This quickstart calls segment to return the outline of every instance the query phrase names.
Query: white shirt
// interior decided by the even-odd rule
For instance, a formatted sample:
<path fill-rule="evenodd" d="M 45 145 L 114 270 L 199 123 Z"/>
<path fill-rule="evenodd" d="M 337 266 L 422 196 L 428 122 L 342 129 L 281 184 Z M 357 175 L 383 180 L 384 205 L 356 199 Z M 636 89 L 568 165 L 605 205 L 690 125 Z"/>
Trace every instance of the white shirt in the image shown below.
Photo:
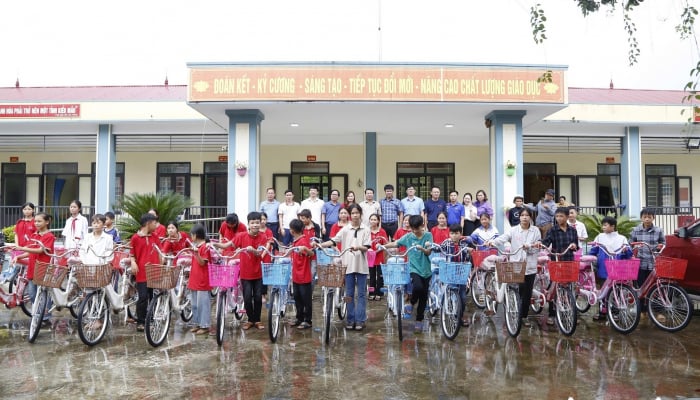
<path fill-rule="evenodd" d="M 280 226 L 285 229 L 289 229 L 289 225 L 291 221 L 296 218 L 298 213 L 301 209 L 299 203 L 295 202 L 292 204 L 287 204 L 286 202 L 280 204 L 278 209 L 278 213 L 280 222 Z"/>
<path fill-rule="evenodd" d="M 361 223 L 365 225 L 365 226 L 369 226 L 369 219 L 372 214 L 377 214 L 381 216 L 381 204 L 377 201 L 372 201 L 371 203 L 365 200 L 359 203 L 359 205 L 362 210 L 362 216 Z"/>
<path fill-rule="evenodd" d="M 584 224 L 580 222 L 576 222 L 573 224 L 567 221 L 568 224 L 576 229 L 579 240 L 581 243 L 585 244 L 588 238 L 586 229 L 585 224 Z"/>
<path fill-rule="evenodd" d="M 64 238 L 64 245 L 65 249 L 74 249 L 79 247 L 81 241 L 88 236 L 88 220 L 81 214 L 79 214 L 75 217 L 70 217 L 66 220 L 66 224 L 61 234 Z M 73 222 L 75 219 L 75 229 L 73 229 Z"/>
<path fill-rule="evenodd" d="M 112 252 L 114 244 L 112 235 L 103 232 L 99 237 L 91 233 L 86 236 L 82 243 L 79 254 L 81 262 L 85 264 L 94 265 L 109 263 L 113 258 L 113 254 Z M 109 254 L 108 257 L 104 255 Z"/>
<path fill-rule="evenodd" d="M 324 203 L 324 201 L 319 198 L 312 200 L 311 198 L 307 198 L 301 202 L 301 209 L 309 209 L 311 213 L 312 217 L 311 218 L 314 223 L 321 225 L 321 214 Z"/>

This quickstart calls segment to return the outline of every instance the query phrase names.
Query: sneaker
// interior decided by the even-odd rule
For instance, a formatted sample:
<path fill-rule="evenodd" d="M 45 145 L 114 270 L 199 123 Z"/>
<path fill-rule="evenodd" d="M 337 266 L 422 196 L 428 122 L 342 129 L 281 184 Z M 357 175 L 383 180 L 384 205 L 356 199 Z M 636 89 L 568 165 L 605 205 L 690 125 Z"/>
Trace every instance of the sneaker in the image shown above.
<path fill-rule="evenodd" d="M 302 321 L 298 320 L 295 320 L 291 325 L 292 327 L 296 327 L 302 324 Z"/>
<path fill-rule="evenodd" d="M 412 310 L 413 312 L 413 306 L 410 304 L 406 304 L 404 307 L 404 312 L 403 319 L 405 319 L 407 320 L 411 318 Z"/>
<path fill-rule="evenodd" d="M 375 296 L 374 295 L 370 295 L 369 297 L 368 295 L 368 300 L 373 301 L 375 300 Z"/>
<path fill-rule="evenodd" d="M 414 330 L 415 333 L 421 333 L 423 330 L 423 325 L 422 321 L 419 321 L 415 323 Z"/>
<path fill-rule="evenodd" d="M 554 317 L 550 316 L 547 319 L 546 324 L 552 326 L 554 325 L 555 321 L 554 322 Z"/>
<path fill-rule="evenodd" d="M 362 331 L 365 327 L 365 323 L 358 323 L 357 325 L 356 323 L 355 330 L 358 331 Z"/>
<path fill-rule="evenodd" d="M 306 322 L 301 322 L 297 327 L 297 329 L 302 330 L 308 329 L 312 327 L 312 325 L 310 323 Z"/>
<path fill-rule="evenodd" d="M 254 324 L 255 326 L 258 330 L 262 330 L 266 328 L 265 327 L 261 322 L 257 322 Z"/>
<path fill-rule="evenodd" d="M 42 322 L 40 326 L 40 328 L 49 328 L 51 327 L 51 323 L 50 320 L 46 319 L 47 320 L 42 320 Z"/>
<path fill-rule="evenodd" d="M 522 326 L 525 327 L 530 327 L 532 326 L 532 322 L 529 319 L 523 318 L 521 321 Z"/>
<path fill-rule="evenodd" d="M 144 332 L 145 330 L 145 328 L 143 324 L 137 324 L 136 331 L 139 332 Z"/>
<path fill-rule="evenodd" d="M 354 323 L 349 323 L 347 324 L 346 324 L 345 328 L 348 330 L 354 330 L 355 327 Z"/>

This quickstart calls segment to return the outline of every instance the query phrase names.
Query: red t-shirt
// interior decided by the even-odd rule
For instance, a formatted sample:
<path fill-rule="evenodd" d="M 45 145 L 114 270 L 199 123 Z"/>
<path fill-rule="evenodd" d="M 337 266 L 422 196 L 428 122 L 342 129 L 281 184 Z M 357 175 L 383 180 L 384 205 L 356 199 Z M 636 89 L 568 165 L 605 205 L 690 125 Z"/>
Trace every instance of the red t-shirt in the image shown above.
<path fill-rule="evenodd" d="M 237 233 L 247 232 L 246 224 L 239 222 L 236 228 L 230 228 L 226 222 L 223 222 L 220 227 L 219 232 L 220 236 L 224 238 L 225 240 L 230 241 L 235 237 Z"/>
<path fill-rule="evenodd" d="M 179 239 L 175 240 L 167 238 L 162 242 L 161 249 L 165 254 L 170 254 L 168 253 L 177 254 L 181 250 L 188 247 L 187 242 L 189 238 L 188 234 L 184 232 L 179 232 Z"/>
<path fill-rule="evenodd" d="M 291 253 L 292 267 L 292 282 L 299 284 L 305 284 L 310 283 L 312 279 L 311 274 L 311 261 L 313 257 L 295 251 Z M 302 235 L 293 241 L 293 246 L 303 246 L 309 248 L 311 248 L 310 240 L 306 236 Z"/>
<path fill-rule="evenodd" d="M 41 253 L 29 253 L 29 259 L 27 271 L 27 277 L 30 281 L 34 278 L 35 262 L 39 261 L 47 263 L 51 263 L 51 257 L 42 251 Z M 28 238 L 38 240 L 47 248 L 49 253 L 54 253 L 54 247 L 55 237 L 50 231 L 43 234 L 34 233 Z M 40 248 L 39 245 L 30 240 L 27 244 L 27 247 L 34 248 Z"/>
<path fill-rule="evenodd" d="M 154 237 L 161 238 L 165 238 L 163 237 L 167 236 L 167 230 L 165 226 L 159 223 L 154 232 L 152 233 Z"/>
<path fill-rule="evenodd" d="M 449 238 L 449 227 L 444 227 L 446 228 L 442 229 L 437 226 L 436 226 L 431 229 L 431 233 L 433 236 L 433 242 L 439 245 Z"/>
<path fill-rule="evenodd" d="M 264 232 L 267 237 L 268 242 L 272 244 L 272 238 L 274 238 L 274 234 L 270 228 L 265 228 Z M 262 262 L 264 263 L 268 263 L 272 262 L 270 254 L 266 253 L 264 257 L 263 255 Z"/>
<path fill-rule="evenodd" d="M 319 237 L 315 234 L 317 233 L 316 228 L 316 226 L 312 224 L 313 225 L 306 225 L 302 231 L 303 236 L 307 238 L 310 244 L 312 238 L 314 238 Z M 315 252 L 314 254 L 311 258 L 312 260 L 316 260 Z"/>
<path fill-rule="evenodd" d="M 209 284 L 208 266 L 210 258 L 210 249 L 206 244 L 202 244 L 198 247 L 197 251 L 199 255 L 203 260 L 202 264 L 198 263 L 196 257 L 192 257 L 192 265 L 188 285 L 191 290 L 202 291 L 207 291 L 211 290 L 211 286 Z"/>
<path fill-rule="evenodd" d="M 130 246 L 131 244 L 131 251 L 132 257 L 134 257 L 139 270 L 136 276 L 136 282 L 141 283 L 146 282 L 146 264 L 159 264 L 160 262 L 158 252 L 153 248 L 153 244 L 158 245 L 159 239 L 152 233 L 145 236 L 141 236 L 137 233 L 131 237 Z"/>
<path fill-rule="evenodd" d="M 26 247 L 28 241 L 25 237 L 25 235 L 28 237 L 37 232 L 37 230 L 33 220 L 27 220 L 21 219 L 17 221 L 14 229 L 17 242 L 20 247 Z"/>
<path fill-rule="evenodd" d="M 406 230 L 402 228 L 398 228 L 393 237 L 393 241 L 398 241 L 401 237 L 411 232 L 410 230 Z M 403 254 L 404 253 L 406 252 L 406 246 L 399 246 L 399 253 Z"/>
<path fill-rule="evenodd" d="M 377 233 L 370 231 L 372 243 L 372 250 L 376 250 L 378 245 L 382 245 L 388 243 L 388 236 L 384 229 L 381 227 Z M 372 266 L 378 266 L 384 262 L 384 252 L 378 252 L 375 257 L 375 260 Z M 383 238 L 385 240 L 376 240 L 379 238 Z"/>
<path fill-rule="evenodd" d="M 240 279 L 251 280 L 262 279 L 262 271 L 261 266 L 262 258 L 252 253 L 246 251 L 240 252 Z M 268 239 L 266 235 L 261 232 L 254 236 L 246 232 L 237 233 L 233 240 L 234 246 L 236 249 L 251 246 L 255 249 L 261 246 L 267 247 L 268 243 Z"/>
<path fill-rule="evenodd" d="M 334 238 L 337 234 L 345 225 L 342 226 L 337 223 L 336 223 L 331 227 L 331 231 L 329 235 L 330 238 Z M 342 250 L 342 247 L 340 243 L 336 243 L 337 250 L 340 251 Z"/>

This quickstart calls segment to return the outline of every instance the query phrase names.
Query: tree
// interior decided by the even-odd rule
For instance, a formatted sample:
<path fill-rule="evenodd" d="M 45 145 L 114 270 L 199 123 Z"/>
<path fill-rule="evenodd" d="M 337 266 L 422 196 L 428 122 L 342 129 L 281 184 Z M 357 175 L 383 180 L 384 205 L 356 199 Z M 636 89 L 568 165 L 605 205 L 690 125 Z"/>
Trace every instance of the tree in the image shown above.
<path fill-rule="evenodd" d="M 153 208 L 158 210 L 160 223 L 164 223 L 177 220 L 186 208 L 194 204 L 192 200 L 176 193 L 171 193 L 159 194 L 151 193 L 143 194 L 133 193 L 124 195 L 122 201 L 115 209 L 121 209 L 126 215 L 118 219 L 117 226 L 124 240 L 128 240 L 140 227 L 140 219 L 143 214 L 147 213 L 149 209 Z M 181 225 L 180 229 L 185 229 Z"/>

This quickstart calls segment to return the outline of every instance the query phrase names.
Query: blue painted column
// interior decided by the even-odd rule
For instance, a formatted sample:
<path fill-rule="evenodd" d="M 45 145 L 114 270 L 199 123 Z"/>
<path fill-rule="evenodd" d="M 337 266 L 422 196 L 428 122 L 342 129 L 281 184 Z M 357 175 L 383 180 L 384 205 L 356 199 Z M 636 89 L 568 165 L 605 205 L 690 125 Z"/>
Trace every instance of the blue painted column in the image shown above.
<path fill-rule="evenodd" d="M 258 110 L 227 110 L 226 113 L 229 118 L 228 151 L 227 205 L 227 211 L 237 213 L 240 219 L 244 222 L 248 212 L 256 210 L 258 202 L 260 179 L 259 175 L 260 167 L 259 162 L 261 122 L 265 116 Z M 236 161 L 247 163 L 247 171 L 243 176 L 239 176 L 236 167 Z"/>
<path fill-rule="evenodd" d="M 376 132 L 365 132 L 365 188 L 373 188 L 375 193 L 375 199 L 380 199 L 378 192 L 380 190 L 377 186 L 377 136 Z"/>
<path fill-rule="evenodd" d="M 111 125 L 107 124 L 100 124 L 98 130 L 96 148 L 95 181 L 95 212 L 102 213 L 111 210 L 115 199 L 116 163 L 116 143 L 115 138 L 111 131 Z"/>
<path fill-rule="evenodd" d="M 639 131 L 639 127 L 627 127 L 622 142 L 621 185 L 621 192 L 620 196 L 622 204 L 626 204 L 626 208 L 623 213 L 632 217 L 638 216 L 642 208 L 642 199 L 643 197 L 641 181 L 643 176 L 642 172 L 641 157 L 641 140 Z"/>
<path fill-rule="evenodd" d="M 510 226 L 506 221 L 504 209 L 511 206 L 513 197 L 517 194 L 523 194 L 523 179 L 522 120 L 527 112 L 523 110 L 504 110 L 502 111 L 493 111 L 484 117 L 488 125 L 490 120 L 489 135 L 490 165 L 490 179 L 491 193 L 487 193 L 494 210 L 494 224 L 500 232 L 504 232 Z M 511 161 L 516 164 L 515 172 L 511 177 L 506 174 L 506 161 Z"/>

